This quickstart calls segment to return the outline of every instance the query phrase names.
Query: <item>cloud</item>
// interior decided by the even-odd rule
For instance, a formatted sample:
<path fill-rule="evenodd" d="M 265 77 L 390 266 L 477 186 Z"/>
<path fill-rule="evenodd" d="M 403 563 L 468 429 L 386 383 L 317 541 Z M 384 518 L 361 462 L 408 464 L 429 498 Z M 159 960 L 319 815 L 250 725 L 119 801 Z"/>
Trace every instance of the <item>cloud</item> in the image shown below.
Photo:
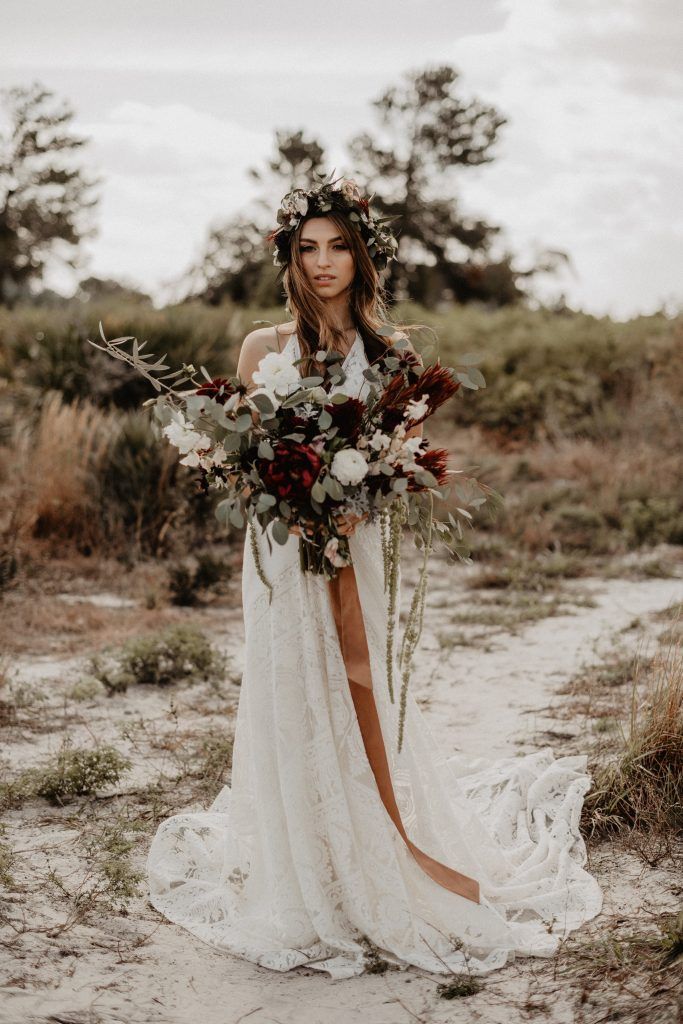
<path fill-rule="evenodd" d="M 77 128 L 92 138 L 92 155 L 105 176 L 99 215 L 102 228 L 97 240 L 91 244 L 92 272 L 104 276 L 123 274 L 156 291 L 163 281 L 177 276 L 201 245 L 210 222 L 249 203 L 254 195 L 245 173 L 248 165 L 261 159 L 271 146 L 271 135 L 250 130 L 234 121 L 224 120 L 179 104 L 155 107 L 127 101 L 114 109 L 104 122 L 79 123 Z"/>
<path fill-rule="evenodd" d="M 495 162 L 462 177 L 463 196 L 490 220 L 505 225 L 512 249 L 530 254 L 546 245 L 569 252 L 576 277 L 568 273 L 556 285 L 548 278 L 543 289 L 547 298 L 563 289 L 571 300 L 595 311 L 625 317 L 641 309 L 649 312 L 674 295 L 681 301 L 680 270 L 682 253 L 674 240 L 683 238 L 683 212 L 675 199 L 675 187 L 683 157 L 680 103 L 671 94 L 672 82 L 680 75 L 675 46 L 661 42 L 675 20 L 667 16 L 668 0 L 653 5 L 627 0 L 609 7 L 586 0 L 538 5 L 532 0 L 506 0 L 508 19 L 500 31 L 459 41 L 454 47 L 454 58 L 468 83 L 510 119 L 502 130 Z M 634 74 L 648 75 L 645 94 L 634 91 Z M 633 256 L 634 249 L 649 267 L 646 275 Z M 648 20 L 655 6 L 658 17 Z"/>

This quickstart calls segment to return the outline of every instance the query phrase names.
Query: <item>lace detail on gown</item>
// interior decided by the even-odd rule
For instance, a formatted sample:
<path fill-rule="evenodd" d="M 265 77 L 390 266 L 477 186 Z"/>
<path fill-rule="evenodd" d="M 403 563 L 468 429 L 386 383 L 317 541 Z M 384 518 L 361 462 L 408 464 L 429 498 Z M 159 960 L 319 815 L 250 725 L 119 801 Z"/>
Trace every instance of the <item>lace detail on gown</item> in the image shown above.
<path fill-rule="evenodd" d="M 349 539 L 367 637 L 374 693 L 401 819 L 411 840 L 433 857 L 479 880 L 482 900 L 477 904 L 438 885 L 416 863 L 385 809 L 368 761 L 344 666 L 326 581 L 300 571 L 297 536 L 270 549 L 259 525 L 256 538 L 264 570 L 274 589 L 272 603 L 255 569 L 249 536 L 245 536 L 242 587 L 245 634 L 245 664 L 236 719 L 232 778 L 206 810 L 182 812 L 162 821 L 151 844 L 147 864 L 150 903 L 167 917 L 212 946 L 280 972 L 305 964 L 340 979 L 365 971 L 364 936 L 382 949 L 388 961 L 441 973 L 467 970 L 480 974 L 502 966 L 516 956 L 552 956 L 564 936 L 601 911 L 602 893 L 585 867 L 586 849 L 578 828 L 583 799 L 591 784 L 585 756 L 555 758 L 549 747 L 529 755 L 496 760 L 446 755 L 438 750 L 423 715 L 409 690 L 402 752 L 396 752 L 399 705 L 389 702 L 385 666 L 387 606 L 379 525 L 362 522 Z M 343 363 L 346 380 L 332 388 L 363 398 L 369 383 L 362 376 L 369 363 L 359 334 Z M 299 342 L 293 333 L 283 351 L 299 359 Z M 394 659 L 400 635 L 396 611 Z"/>

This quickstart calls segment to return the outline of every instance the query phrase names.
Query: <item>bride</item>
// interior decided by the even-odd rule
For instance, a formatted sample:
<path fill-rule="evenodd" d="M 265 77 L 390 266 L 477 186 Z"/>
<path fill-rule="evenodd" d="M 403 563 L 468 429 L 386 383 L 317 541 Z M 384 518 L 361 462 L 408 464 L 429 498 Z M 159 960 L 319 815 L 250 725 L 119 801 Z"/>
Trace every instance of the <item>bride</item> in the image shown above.
<path fill-rule="evenodd" d="M 585 869 L 586 849 L 578 827 L 583 799 L 590 785 L 585 756 L 554 758 L 550 749 L 497 761 L 448 754 L 437 749 L 421 711 L 408 691 L 402 750 L 397 753 L 398 703 L 391 703 L 386 682 L 387 613 L 381 529 L 360 511 L 339 522 L 339 532 L 348 534 L 352 562 L 333 580 L 301 571 L 295 526 L 284 546 L 274 542 L 255 520 L 246 527 L 242 577 L 245 659 L 235 730 L 232 777 L 207 810 L 181 812 L 161 822 L 148 854 L 149 901 L 158 911 L 212 946 L 280 972 L 305 965 L 339 979 L 362 973 L 369 965 L 368 950 L 403 969 L 410 964 L 432 972 L 481 974 L 503 966 L 516 956 L 552 956 L 564 936 L 601 911 L 602 896 L 596 881 Z M 278 227 L 270 234 L 293 320 L 284 326 L 252 330 L 242 344 L 236 373 L 252 392 L 259 384 L 258 362 L 270 351 L 284 352 L 304 376 L 320 372 L 316 350 L 336 351 L 342 373 L 328 389 L 364 398 L 369 384 L 363 373 L 388 344 L 378 329 L 388 320 L 378 274 L 396 253 L 396 242 L 351 180 L 288 192 L 278 212 Z M 256 568 L 254 543 L 272 595 Z"/>

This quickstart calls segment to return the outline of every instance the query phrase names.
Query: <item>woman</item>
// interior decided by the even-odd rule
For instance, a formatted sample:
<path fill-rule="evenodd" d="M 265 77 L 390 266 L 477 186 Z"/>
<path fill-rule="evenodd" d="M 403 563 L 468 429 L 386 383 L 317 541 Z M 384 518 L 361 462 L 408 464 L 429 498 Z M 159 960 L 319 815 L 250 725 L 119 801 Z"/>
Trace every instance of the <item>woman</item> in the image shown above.
<path fill-rule="evenodd" d="M 409 692 L 402 750 L 397 754 L 398 704 L 391 703 L 386 686 L 387 614 L 381 532 L 361 508 L 338 525 L 348 534 L 352 561 L 333 581 L 300 570 L 297 535 L 279 546 L 255 523 L 245 537 L 242 588 L 246 649 L 234 744 L 232 779 L 207 811 L 180 813 L 161 823 L 149 853 L 150 902 L 167 917 L 214 946 L 281 972 L 304 964 L 339 979 L 365 971 L 369 946 L 392 963 L 442 973 L 491 971 L 518 955 L 552 956 L 562 937 L 599 912 L 603 898 L 595 879 L 584 870 L 585 846 L 577 829 L 583 798 L 590 785 L 585 757 L 554 758 L 548 748 L 528 756 L 497 761 L 445 756 L 437 750 L 421 712 Z M 364 372 L 388 343 L 378 329 L 387 321 L 378 273 L 397 250 L 394 240 L 352 181 L 289 192 L 277 214 L 279 226 L 271 235 L 293 319 L 282 327 L 254 330 L 243 340 L 237 374 L 255 390 L 259 360 L 271 350 L 286 352 L 304 376 L 322 371 L 315 352 L 338 353 L 343 374 L 327 387 L 362 398 L 368 393 Z M 249 534 L 252 529 L 273 599 L 257 571 Z"/>

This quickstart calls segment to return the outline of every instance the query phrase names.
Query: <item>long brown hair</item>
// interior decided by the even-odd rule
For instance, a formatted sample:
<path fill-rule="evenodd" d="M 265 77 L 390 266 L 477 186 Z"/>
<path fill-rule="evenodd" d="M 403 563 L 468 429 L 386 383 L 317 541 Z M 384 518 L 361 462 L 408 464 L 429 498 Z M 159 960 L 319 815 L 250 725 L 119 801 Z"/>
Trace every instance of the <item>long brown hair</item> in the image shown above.
<path fill-rule="evenodd" d="M 421 326 L 399 324 L 390 320 L 385 291 L 361 234 L 352 227 L 347 217 L 342 213 L 336 211 L 312 216 L 327 216 L 336 226 L 353 255 L 355 272 L 350 288 L 349 305 L 351 317 L 363 340 L 370 364 L 391 347 L 391 339 L 377 333 L 378 328 L 389 323 L 406 333 Z M 321 364 L 314 360 L 313 355 L 318 349 L 339 351 L 346 343 L 344 332 L 329 320 L 326 302 L 316 293 L 305 272 L 299 247 L 299 241 L 303 225 L 309 218 L 304 218 L 293 232 L 290 247 L 290 259 L 283 274 L 283 285 L 287 299 L 287 306 L 296 324 L 296 331 L 303 360 L 299 367 L 302 376 L 321 374 Z"/>

